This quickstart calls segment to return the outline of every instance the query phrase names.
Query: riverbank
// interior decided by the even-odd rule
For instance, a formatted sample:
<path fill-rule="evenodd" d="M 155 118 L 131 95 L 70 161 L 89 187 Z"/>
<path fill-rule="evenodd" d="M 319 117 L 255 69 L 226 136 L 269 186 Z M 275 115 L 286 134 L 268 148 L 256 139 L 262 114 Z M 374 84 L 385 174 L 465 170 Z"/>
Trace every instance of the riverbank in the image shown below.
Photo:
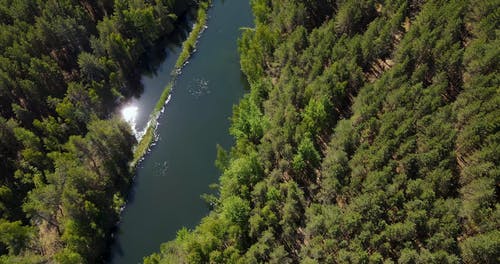
<path fill-rule="evenodd" d="M 206 25 L 207 19 L 207 12 L 211 4 L 211 0 L 200 2 L 196 15 L 196 21 L 186 40 L 182 43 L 182 50 L 176 62 L 174 70 L 170 74 L 172 75 L 172 79 L 165 87 L 155 107 L 150 115 L 150 119 L 145 130 L 146 131 L 139 140 L 134 150 L 134 157 L 130 164 L 131 171 L 133 171 L 146 154 L 150 151 L 150 147 L 157 138 L 156 135 L 156 131 L 158 124 L 157 119 L 164 109 L 165 106 L 168 101 L 172 88 L 178 76 L 181 72 L 182 68 L 187 62 L 191 55 L 194 53 L 198 40 Z"/>
<path fill-rule="evenodd" d="M 220 174 L 214 163 L 217 154 L 216 145 L 228 150 L 235 142 L 228 132 L 233 105 L 239 101 L 245 92 L 247 84 L 240 72 L 237 40 L 241 34 L 240 28 L 252 26 L 252 18 L 248 1 L 228 1 L 221 0 L 212 2 L 207 12 L 208 19 L 205 30 L 201 35 L 196 46 L 196 52 L 182 69 L 182 73 L 176 78 L 170 100 L 164 110 L 158 117 L 154 145 L 134 171 L 134 185 L 127 198 L 127 205 L 123 210 L 111 251 L 111 264 L 133 264 L 142 262 L 143 257 L 151 254 L 156 251 L 162 242 L 175 238 L 175 233 L 183 227 L 192 228 L 210 211 L 206 202 L 199 197 L 203 194 L 212 192 L 208 185 L 217 181 Z M 146 80 L 144 97 L 154 92 L 155 96 L 148 107 L 143 104 L 139 105 L 139 109 L 147 109 L 150 114 L 164 89 L 171 79 L 170 75 L 183 47 L 177 44 L 174 56 L 167 57 L 167 64 L 163 64 L 155 75 L 157 80 L 150 80 L 151 76 L 143 76 Z M 184 34 L 183 40 L 187 39 L 188 34 Z"/>

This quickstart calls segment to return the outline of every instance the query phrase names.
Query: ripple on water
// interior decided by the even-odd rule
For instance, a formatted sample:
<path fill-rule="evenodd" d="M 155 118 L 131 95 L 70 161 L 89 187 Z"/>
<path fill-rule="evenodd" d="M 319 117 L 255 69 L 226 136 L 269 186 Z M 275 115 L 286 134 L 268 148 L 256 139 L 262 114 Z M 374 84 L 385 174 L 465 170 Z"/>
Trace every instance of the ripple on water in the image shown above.
<path fill-rule="evenodd" d="M 155 172 L 156 176 L 162 177 L 167 175 L 168 165 L 167 161 L 162 161 L 164 162 L 156 162 L 154 165 Z"/>
<path fill-rule="evenodd" d="M 203 78 L 194 78 L 189 82 L 188 87 L 188 93 L 196 98 L 198 98 L 202 96 L 210 94 L 211 92 L 209 88 L 209 81 Z"/>

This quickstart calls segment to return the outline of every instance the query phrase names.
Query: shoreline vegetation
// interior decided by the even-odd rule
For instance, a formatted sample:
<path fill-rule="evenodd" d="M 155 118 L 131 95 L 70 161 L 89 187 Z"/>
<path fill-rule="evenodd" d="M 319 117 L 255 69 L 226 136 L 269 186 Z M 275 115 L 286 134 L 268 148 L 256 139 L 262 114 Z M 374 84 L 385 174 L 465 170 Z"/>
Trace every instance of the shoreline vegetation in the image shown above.
<path fill-rule="evenodd" d="M 0 140 L 1 175 L 0 180 L 0 263 L 42 263 L 51 261 L 59 263 L 100 263 L 106 260 L 114 228 L 120 218 L 120 213 L 133 182 L 133 171 L 130 165 L 139 152 L 145 153 L 154 138 L 155 123 L 149 133 L 150 139 L 139 148 L 135 147 L 137 141 L 128 124 L 115 113 L 123 101 L 140 91 L 141 59 L 144 53 L 176 29 L 179 16 L 194 8 L 207 7 L 203 0 L 139 1 L 40 1 L 17 0 L 0 3 L 0 29 L 2 33 L 0 44 Z M 155 110 L 156 114 L 160 113 L 174 83 L 166 88 Z M 192 51 L 194 45 L 189 45 L 187 50 Z"/>
<path fill-rule="evenodd" d="M 200 2 L 196 14 L 196 20 L 190 33 L 182 45 L 182 50 L 176 62 L 174 69 L 171 73 L 172 79 L 165 87 L 155 107 L 150 115 L 150 119 L 144 133 L 137 144 L 134 149 L 134 155 L 133 159 L 130 163 L 130 168 L 133 174 L 136 168 L 136 167 L 143 159 L 151 149 L 152 144 L 157 140 L 156 131 L 158 124 L 158 119 L 168 101 L 173 87 L 177 78 L 181 73 L 182 68 L 186 65 L 189 59 L 196 50 L 196 46 L 199 38 L 206 27 L 207 19 L 207 13 L 211 3 L 211 0 L 210 0 Z"/>
<path fill-rule="evenodd" d="M 234 108 L 229 131 L 236 141 L 228 151 L 218 149 L 217 167 L 222 171 L 217 184 L 217 196 L 210 196 L 211 210 L 193 229 L 180 228 L 175 239 L 162 244 L 158 252 L 144 258 L 143 264 L 185 263 L 497 263 L 500 258 L 500 177 L 498 172 L 500 139 L 499 80 L 499 24 L 496 16 L 500 10 L 498 1 L 461 1 L 352 0 L 342 1 L 251 0 L 255 26 L 253 30 L 244 30 L 239 42 L 240 66 L 250 85 L 250 90 Z"/>

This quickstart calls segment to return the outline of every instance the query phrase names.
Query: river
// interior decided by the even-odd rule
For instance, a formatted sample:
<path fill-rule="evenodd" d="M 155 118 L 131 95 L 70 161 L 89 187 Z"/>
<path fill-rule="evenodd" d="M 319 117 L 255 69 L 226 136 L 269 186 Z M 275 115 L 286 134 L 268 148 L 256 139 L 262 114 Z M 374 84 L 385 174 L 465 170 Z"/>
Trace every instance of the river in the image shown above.
<path fill-rule="evenodd" d="M 181 227 L 193 228 L 209 212 L 206 203 L 200 198 L 201 194 L 211 192 L 208 186 L 218 181 L 220 173 L 215 167 L 214 162 L 216 158 L 216 143 L 227 149 L 234 143 L 228 132 L 232 107 L 243 95 L 247 84 L 240 70 L 237 48 L 237 39 L 241 34 L 240 27 L 248 27 L 254 25 L 248 0 L 214 0 L 213 5 L 208 12 L 208 27 L 200 37 L 196 52 L 183 69 L 173 88 L 171 99 L 159 119 L 158 133 L 159 138 L 154 147 L 137 168 L 135 182 L 127 205 L 123 213 L 114 244 L 111 250 L 111 263 L 130 264 L 141 263 L 143 257 L 159 250 L 161 243 L 175 238 L 176 233 Z M 168 78 L 164 77 L 171 73 L 173 65 L 169 56 L 154 76 L 143 76 L 144 93 L 140 98 L 150 98 L 150 91 L 156 94 L 168 84 Z M 141 113 L 141 99 L 137 99 L 137 111 Z M 155 106 L 148 105 L 149 110 Z"/>

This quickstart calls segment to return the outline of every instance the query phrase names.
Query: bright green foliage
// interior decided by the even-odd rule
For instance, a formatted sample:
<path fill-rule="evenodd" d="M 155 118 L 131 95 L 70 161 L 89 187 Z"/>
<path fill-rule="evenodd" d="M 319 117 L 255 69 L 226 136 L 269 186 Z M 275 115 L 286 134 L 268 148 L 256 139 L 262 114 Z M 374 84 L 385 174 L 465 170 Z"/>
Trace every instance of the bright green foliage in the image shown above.
<path fill-rule="evenodd" d="M 0 238 L 1 236 L 0 242 L 6 245 L 8 250 L 10 254 L 18 254 L 24 246 L 25 247 L 29 240 L 31 228 L 26 226 L 22 226 L 21 221 L 11 222 L 7 222 L 3 219 L 0 223 Z"/>
<path fill-rule="evenodd" d="M 247 222 L 250 209 L 249 204 L 244 200 L 236 196 L 232 196 L 225 199 L 222 205 L 223 209 L 222 210 L 222 216 L 227 219 L 232 223 L 237 224 L 243 224 Z"/>
<path fill-rule="evenodd" d="M 236 138 L 242 140 L 247 140 L 251 142 L 257 143 L 263 134 L 263 130 L 265 126 L 265 121 L 259 108 L 251 98 L 247 94 L 240 104 L 234 107 L 233 112 L 232 124 L 230 132 Z"/>
<path fill-rule="evenodd" d="M 234 109 L 231 132 L 236 139 L 235 146 L 221 157 L 220 196 L 212 212 L 192 231 L 184 230 L 176 240 L 163 245 L 161 251 L 147 259 L 153 263 L 496 263 L 500 261 L 499 148 L 499 30 L 498 17 L 500 6 L 498 1 L 401 1 L 397 0 L 377 1 L 350 0 L 338 1 L 252 0 L 256 27 L 245 29 L 239 43 L 242 70 L 247 76 L 252 89 Z"/>

